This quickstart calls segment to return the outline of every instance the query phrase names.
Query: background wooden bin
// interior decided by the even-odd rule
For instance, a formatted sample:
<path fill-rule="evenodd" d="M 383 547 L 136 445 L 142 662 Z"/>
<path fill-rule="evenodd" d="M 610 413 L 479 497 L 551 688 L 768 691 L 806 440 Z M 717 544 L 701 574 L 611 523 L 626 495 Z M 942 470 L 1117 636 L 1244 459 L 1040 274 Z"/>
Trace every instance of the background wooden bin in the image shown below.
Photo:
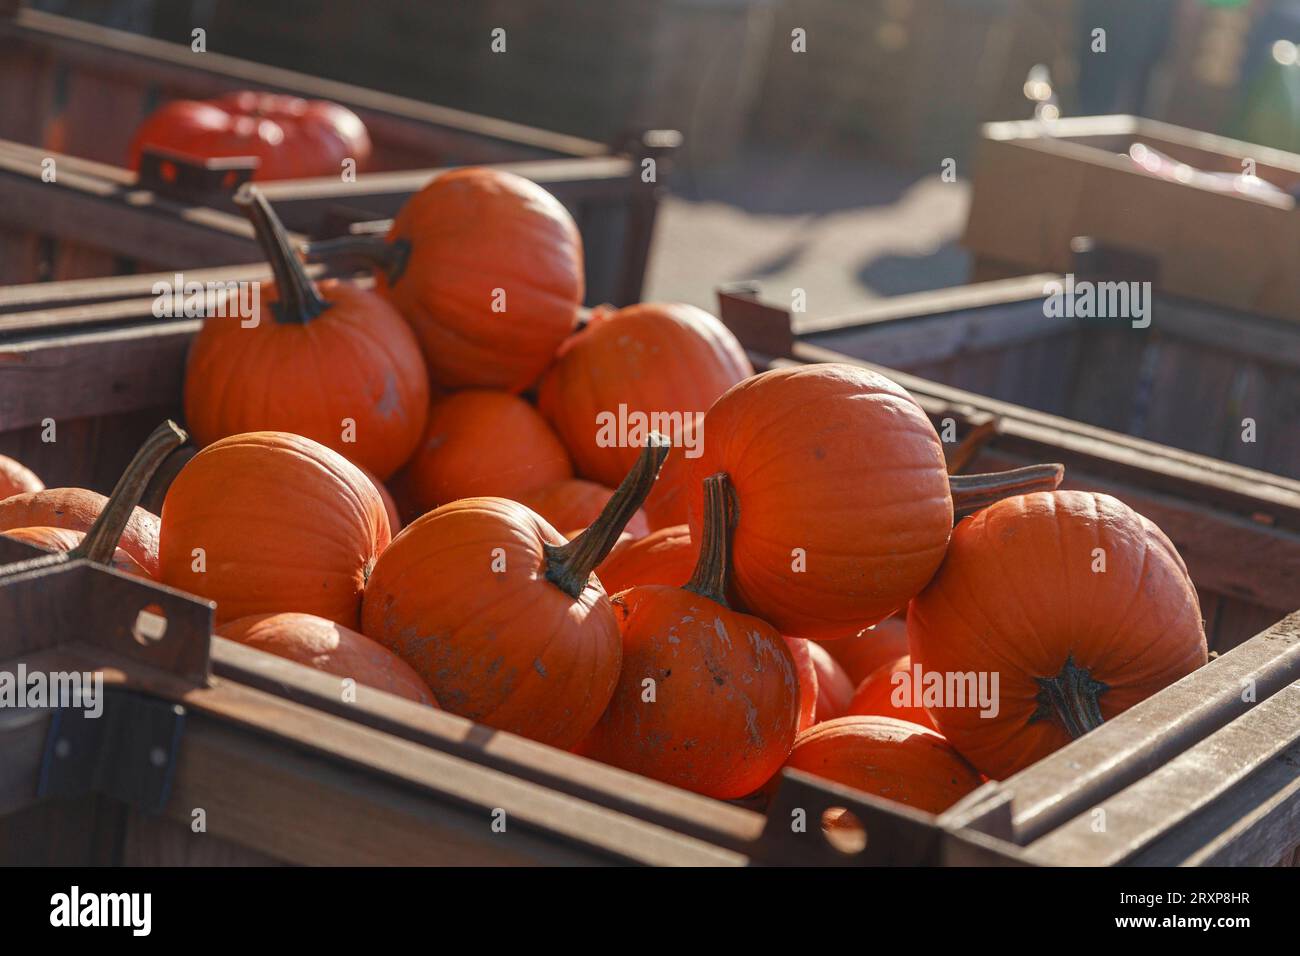
<path fill-rule="evenodd" d="M 1130 116 L 1095 116 L 1059 120 L 987 123 L 977 151 L 971 209 L 963 241 L 974 257 L 973 278 L 977 281 L 1047 271 L 1065 273 L 1073 266 L 1072 240 L 1080 235 L 1151 261 L 1159 290 L 1237 310 L 1293 320 L 1300 319 L 1300 276 L 1293 267 L 1300 252 L 1300 225 L 1291 196 L 1257 198 L 1216 191 L 1197 184 L 1167 181 L 1142 172 L 1126 154 L 1131 144 L 1142 143 L 1197 169 L 1238 175 L 1251 171 L 1285 191 L 1300 184 L 1300 155 Z"/>
<path fill-rule="evenodd" d="M 1000 423 L 972 467 L 1001 467 L 1031 459 L 1063 461 L 1070 485 L 1108 490 L 1150 515 L 1176 540 L 1204 597 L 1214 648 L 1242 647 L 1012 779 L 986 788 L 938 819 L 798 775 L 788 775 L 765 813 L 694 796 L 363 688 L 355 704 L 341 702 L 336 678 L 211 637 L 209 603 L 82 562 L 0 577 L 0 666 L 103 670 L 110 685 L 113 733 L 97 737 L 67 712 L 8 712 L 0 726 L 0 751 L 9 770 L 0 789 L 0 858 L 8 862 L 594 863 L 619 862 L 739 865 L 782 863 L 1055 864 L 1079 852 L 1071 837 L 1099 804 L 1112 807 L 1118 826 L 1086 846 L 1099 864 L 1141 860 L 1144 854 L 1211 862 L 1272 863 L 1292 860 L 1300 832 L 1295 682 L 1300 679 L 1300 616 L 1247 641 L 1293 608 L 1300 590 L 1300 496 L 1295 482 L 1260 484 L 1199 458 L 893 372 L 940 425 L 951 417 L 960 436 L 993 417 Z M 87 301 L 85 282 L 28 287 L 39 308 L 23 307 L 13 289 L 0 328 L 0 453 L 22 456 L 53 484 L 78 483 L 106 490 L 145 431 L 178 410 L 184 350 L 199 323 L 153 319 L 147 292 L 154 276 L 119 278 L 108 302 Z M 723 312 L 762 367 L 789 361 L 856 360 L 800 342 L 785 359 L 770 350 L 771 311 L 746 298 L 726 297 Z M 1132 793 L 1169 793 L 1222 745 L 1225 737 L 1251 742 L 1194 798 L 1148 805 Z M 827 844 L 815 822 L 830 807 L 848 807 L 870 832 L 866 851 L 847 855 Z M 139 644 L 131 635 L 144 608 L 169 621 L 164 641 Z M 85 746 L 113 773 L 57 763 L 59 752 Z M 30 556 L 26 546 L 0 538 L 0 566 Z M 44 445 L 34 432 L 46 417 L 57 421 L 59 441 Z M 1258 708 L 1240 699 L 1242 677 L 1256 681 Z M 212 270 L 211 278 L 256 277 L 252 268 Z M 490 825 L 502 809 L 515 827 L 500 835 Z M 808 832 L 791 831 L 795 809 L 807 811 Z M 193 832 L 194 809 L 205 810 L 206 833 Z"/>
<path fill-rule="evenodd" d="M 253 245 L 226 242 L 228 233 L 251 239 L 251 232 L 205 207 L 232 213 L 232 187 L 190 188 L 168 198 L 159 194 L 163 184 L 146 180 L 141 189 L 134 174 L 124 170 L 129 142 L 139 121 L 168 98 L 204 98 L 239 89 L 258 89 L 333 100 L 350 107 L 364 119 L 374 144 L 373 169 L 350 184 L 334 178 L 269 182 L 266 188 L 289 228 L 314 238 L 342 234 L 351 222 L 386 219 L 439 169 L 470 164 L 520 164 L 511 168 L 550 187 L 571 209 L 583 233 L 588 260 L 588 301 L 625 304 L 639 298 L 659 187 L 666 181 L 675 132 L 626 133 L 609 145 L 425 103 L 99 27 L 29 9 L 0 5 L 0 141 L 0 284 L 104 276 L 157 269 L 254 261 Z M 653 156 L 659 164 L 656 183 L 642 183 L 640 159 Z M 56 182 L 42 180 L 42 160 L 55 159 Z M 207 240 L 194 237 L 197 224 L 210 225 L 219 234 Z"/>

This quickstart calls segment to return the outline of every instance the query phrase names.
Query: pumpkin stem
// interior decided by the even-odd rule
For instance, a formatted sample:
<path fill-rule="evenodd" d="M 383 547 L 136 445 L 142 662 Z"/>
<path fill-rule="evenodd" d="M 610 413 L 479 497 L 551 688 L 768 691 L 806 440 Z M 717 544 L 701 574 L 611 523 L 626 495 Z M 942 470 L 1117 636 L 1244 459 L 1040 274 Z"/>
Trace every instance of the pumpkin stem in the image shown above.
<path fill-rule="evenodd" d="M 564 545 L 543 544 L 547 579 L 575 599 L 582 593 L 597 565 L 607 557 L 627 524 L 650 492 L 671 446 L 669 439 L 656 432 L 651 434 L 638 459 L 591 526 L 576 538 Z"/>
<path fill-rule="evenodd" d="M 277 322 L 306 324 L 329 308 L 330 304 L 322 299 L 290 243 L 285 228 L 260 190 L 252 186 L 244 186 L 234 200 L 252 222 L 257 239 L 271 266 L 276 281 L 277 300 L 272 309 Z"/>
<path fill-rule="evenodd" d="M 395 283 L 404 273 L 411 250 L 411 242 L 407 239 L 397 239 L 390 241 L 380 235 L 347 235 L 331 239 L 314 241 L 306 246 L 305 257 L 308 262 L 319 262 L 347 258 L 357 258 L 382 272 L 390 284 Z"/>
<path fill-rule="evenodd" d="M 947 470 L 950 475 L 959 474 L 974 458 L 988 441 L 997 435 L 1000 429 L 1000 420 L 991 418 L 972 429 L 957 445 L 948 457 Z"/>
<path fill-rule="evenodd" d="M 79 544 L 69 552 L 69 560 L 84 558 L 100 564 L 110 564 L 119 541 L 133 512 L 158 468 L 169 455 L 187 441 L 188 435 L 175 422 L 168 420 L 157 427 L 144 442 L 116 484 L 111 496 L 95 522 Z"/>
<path fill-rule="evenodd" d="M 955 521 L 1005 498 L 1033 492 L 1055 490 L 1060 484 L 1064 475 L 1064 466 L 1060 464 L 1039 464 L 995 473 L 968 475 L 951 475 L 949 480 L 954 510 Z"/>
<path fill-rule="evenodd" d="M 1058 718 L 1074 740 L 1104 723 L 1099 706 L 1099 697 L 1109 689 L 1108 685 L 1093 678 L 1088 669 L 1077 666 L 1070 654 L 1058 675 L 1047 678 L 1035 678 L 1040 689 L 1036 698 L 1040 706 L 1030 718 L 1030 722 Z"/>
<path fill-rule="evenodd" d="M 722 472 L 706 477 L 703 483 L 704 493 L 703 524 L 699 557 L 690 580 L 684 585 L 684 589 L 705 597 L 725 607 L 729 607 L 726 597 L 731 567 L 730 557 L 731 539 L 738 515 L 736 497 L 727 473 Z"/>

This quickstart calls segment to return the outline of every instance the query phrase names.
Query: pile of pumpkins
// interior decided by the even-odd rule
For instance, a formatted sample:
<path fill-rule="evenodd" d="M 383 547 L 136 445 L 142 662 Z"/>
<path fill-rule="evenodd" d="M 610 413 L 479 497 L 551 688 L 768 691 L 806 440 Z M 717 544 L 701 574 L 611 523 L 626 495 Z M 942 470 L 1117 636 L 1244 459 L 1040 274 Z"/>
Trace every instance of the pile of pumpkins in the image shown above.
<path fill-rule="evenodd" d="M 184 402 L 187 425 L 201 449 L 174 478 L 158 518 L 137 508 L 120 541 L 120 566 L 215 601 L 219 635 L 717 799 L 760 796 L 788 766 L 936 813 L 990 779 L 1004 779 L 1207 662 L 1207 649 L 1196 593 L 1177 551 L 1155 525 L 1111 496 L 1058 489 L 1062 468 L 1048 464 L 995 475 L 950 476 L 936 430 L 911 394 L 885 376 L 850 365 L 824 364 L 754 373 L 740 344 L 715 317 L 685 304 L 598 308 L 581 324 L 584 285 L 581 237 L 564 207 L 537 185 L 505 172 L 467 168 L 434 178 L 396 217 L 370 287 L 345 280 L 312 281 L 265 198 L 250 186 L 241 197 L 276 274 L 256 324 L 236 316 L 206 319 L 189 356 Z M 0 478 L 0 526 L 31 541 L 45 525 L 84 532 L 104 501 L 86 490 L 39 491 L 34 477 L 9 463 Z M 952 693 L 970 677 L 997 677 L 995 706 Z"/>

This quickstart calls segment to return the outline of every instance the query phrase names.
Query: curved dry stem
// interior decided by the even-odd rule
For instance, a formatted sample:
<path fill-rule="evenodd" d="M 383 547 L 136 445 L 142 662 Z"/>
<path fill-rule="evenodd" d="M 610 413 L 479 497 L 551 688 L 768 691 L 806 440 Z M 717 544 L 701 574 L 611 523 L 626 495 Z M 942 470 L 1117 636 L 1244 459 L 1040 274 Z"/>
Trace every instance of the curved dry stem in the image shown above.
<path fill-rule="evenodd" d="M 1005 498 L 1033 492 L 1055 490 L 1064 478 L 1064 466 L 1060 464 L 1040 464 L 994 473 L 970 475 L 951 475 L 949 481 L 953 502 L 955 521 Z"/>
<path fill-rule="evenodd" d="M 234 200 L 253 224 L 257 239 L 271 266 L 276 282 L 278 299 L 272 308 L 277 322 L 306 324 L 328 309 L 330 304 L 322 299 L 290 243 L 286 230 L 262 192 L 253 186 L 244 186 Z"/>
<path fill-rule="evenodd" d="M 313 241 L 307 245 L 304 254 L 308 262 L 328 262 L 348 258 L 359 259 L 382 273 L 390 284 L 396 283 L 404 273 L 411 250 L 411 242 L 406 239 L 388 240 L 384 237 L 376 235 L 348 235 L 325 240 Z"/>
<path fill-rule="evenodd" d="M 1099 726 L 1104 722 L 1099 707 L 1099 697 L 1109 689 L 1108 685 L 1093 678 L 1088 669 L 1078 666 L 1070 655 L 1057 675 L 1047 678 L 1034 678 L 1040 689 L 1036 698 L 1039 705 L 1030 722 L 1057 718 L 1074 740 Z"/>
<path fill-rule="evenodd" d="M 734 489 L 726 472 L 720 472 L 706 478 L 703 483 L 704 503 L 700 553 L 691 578 L 683 587 L 725 607 L 729 606 L 726 599 L 731 567 L 730 558 L 731 540 L 737 522 L 738 510 Z"/>

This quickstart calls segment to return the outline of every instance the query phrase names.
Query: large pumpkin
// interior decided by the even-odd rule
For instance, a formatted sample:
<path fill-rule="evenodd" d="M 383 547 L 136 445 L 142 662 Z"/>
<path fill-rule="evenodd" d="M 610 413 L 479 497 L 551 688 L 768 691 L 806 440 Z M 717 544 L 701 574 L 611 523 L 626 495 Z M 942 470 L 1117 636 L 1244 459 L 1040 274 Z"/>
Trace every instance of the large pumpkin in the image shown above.
<path fill-rule="evenodd" d="M 938 730 L 934 720 L 921 702 L 924 691 L 924 682 L 918 682 L 910 655 L 906 654 L 882 665 L 858 686 L 844 714 L 849 715 L 890 717 Z"/>
<path fill-rule="evenodd" d="M 1153 523 L 1109 495 L 1071 491 L 1016 496 L 985 509 L 957 526 L 943 567 L 910 608 L 908 626 L 912 659 L 928 672 L 997 675 L 996 714 L 968 701 L 946 700 L 927 708 L 944 734 L 976 767 L 997 780 L 1017 772 L 1206 663 L 1207 648 L 1197 593 L 1175 548 Z"/>
<path fill-rule="evenodd" d="M 956 495 L 959 512 L 972 503 L 984 504 L 1036 481 L 1049 488 L 1060 482 L 1059 465 L 1001 476 L 947 476 L 940 440 L 924 411 L 902 387 L 879 374 L 846 364 L 820 364 L 763 373 L 734 386 L 711 407 L 704 421 L 703 455 L 690 461 L 691 532 L 700 530 L 702 518 L 701 480 L 716 473 L 727 473 L 734 486 L 740 514 L 734 543 L 735 595 L 742 606 L 790 635 L 826 639 L 852 635 L 905 605 L 929 580 L 941 562 L 951 533 Z"/>
<path fill-rule="evenodd" d="M 437 176 L 402 206 L 384 243 L 362 236 L 317 245 L 318 254 L 358 252 L 378 261 L 377 284 L 415 329 L 434 380 L 447 388 L 486 387 L 519 392 L 536 382 L 576 322 L 584 291 L 582 243 L 576 224 L 564 206 L 543 188 L 512 173 L 486 168 L 463 168 Z"/>
<path fill-rule="evenodd" d="M 720 476 L 707 480 L 708 503 L 699 560 L 691 580 L 683 587 L 637 586 L 615 596 L 614 605 L 623 639 L 623 667 L 609 706 L 579 751 L 588 757 L 720 799 L 740 798 L 759 789 L 781 766 L 798 731 L 801 701 L 799 677 L 786 639 L 766 622 L 728 608 L 725 598 L 731 518 L 725 479 Z"/>
<path fill-rule="evenodd" d="M 206 318 L 192 345 L 186 369 L 185 404 L 187 423 L 200 446 L 234 434 L 265 430 L 290 432 L 321 442 L 385 480 L 413 453 L 422 433 L 429 400 L 428 373 L 412 330 L 386 299 L 351 282 L 327 280 L 317 285 L 307 276 L 277 217 L 260 191 L 252 187 L 241 198 L 277 280 L 272 288 L 264 288 L 256 324 L 246 327 L 244 315 L 234 314 Z"/>
<path fill-rule="evenodd" d="M 419 517 L 394 540 L 375 566 L 365 592 L 362 632 L 399 654 L 426 680 L 445 710 L 565 749 L 573 747 L 590 731 L 607 704 L 618 677 L 622 656 L 618 626 L 608 598 L 592 570 L 605 556 L 652 486 L 666 448 L 648 447 L 591 529 L 571 542 L 536 513 L 514 501 L 490 496 L 457 500 Z"/>
<path fill-rule="evenodd" d="M 805 772 L 931 813 L 941 813 L 982 784 L 981 777 L 941 735 L 928 728 L 887 717 L 848 716 L 818 724 L 800 734 L 784 767 Z"/>
<path fill-rule="evenodd" d="M 430 409 L 426 429 L 414 456 L 404 470 L 402 481 L 405 489 L 422 512 L 460 498 L 489 496 L 513 498 L 542 485 L 572 477 L 572 470 L 565 448 L 539 413 L 521 397 L 499 390 L 467 389 L 437 400 Z"/>
<path fill-rule="evenodd" d="M 692 306 L 681 304 L 641 304 L 617 310 L 596 308 L 586 326 L 564 343 L 539 387 L 539 406 L 569 448 L 580 476 L 609 484 L 618 480 L 636 457 L 640 433 L 652 428 L 670 435 L 675 446 L 645 507 L 654 529 L 686 522 L 684 458 L 699 453 L 697 421 L 720 395 L 754 371 L 734 335 L 712 315 Z"/>
<path fill-rule="evenodd" d="M 45 486 L 36 474 L 15 459 L 0 455 L 0 500 L 19 494 L 44 490 Z"/>
<path fill-rule="evenodd" d="M 108 498 L 94 491 L 78 488 L 55 488 L 15 495 L 0 501 L 0 532 L 29 528 L 57 528 L 84 533 L 89 531 L 108 503 Z M 133 509 L 117 545 L 151 578 L 159 578 L 159 518 L 138 506 Z"/>
<path fill-rule="evenodd" d="M 314 615 L 298 613 L 275 613 L 249 616 L 229 622 L 218 629 L 216 634 L 247 646 L 383 691 L 434 707 L 438 704 L 426 684 L 412 668 L 386 648 L 358 633 L 335 622 Z"/>
<path fill-rule="evenodd" d="M 637 585 L 663 585 L 673 587 L 684 585 L 690 578 L 698 559 L 699 550 L 694 544 L 688 526 L 679 525 L 660 529 L 616 549 L 598 568 L 597 573 L 609 594 L 615 594 Z"/>
<path fill-rule="evenodd" d="M 159 556 L 163 582 L 216 601 L 218 624 L 250 615 L 286 611 L 315 614 L 350 628 L 357 628 L 363 586 L 377 558 L 389 542 L 390 530 L 382 501 L 369 478 L 339 454 L 308 438 L 280 432 L 255 432 L 221 439 L 199 452 L 179 473 L 164 498 Z"/>
<path fill-rule="evenodd" d="M 552 526 L 562 530 L 584 529 L 596 519 L 614 493 L 613 489 L 601 484 L 581 479 L 565 479 L 547 483 L 519 494 L 515 499 L 546 519 Z M 625 532 L 634 539 L 644 537 L 649 531 L 644 511 L 639 510 L 626 525 Z"/>

